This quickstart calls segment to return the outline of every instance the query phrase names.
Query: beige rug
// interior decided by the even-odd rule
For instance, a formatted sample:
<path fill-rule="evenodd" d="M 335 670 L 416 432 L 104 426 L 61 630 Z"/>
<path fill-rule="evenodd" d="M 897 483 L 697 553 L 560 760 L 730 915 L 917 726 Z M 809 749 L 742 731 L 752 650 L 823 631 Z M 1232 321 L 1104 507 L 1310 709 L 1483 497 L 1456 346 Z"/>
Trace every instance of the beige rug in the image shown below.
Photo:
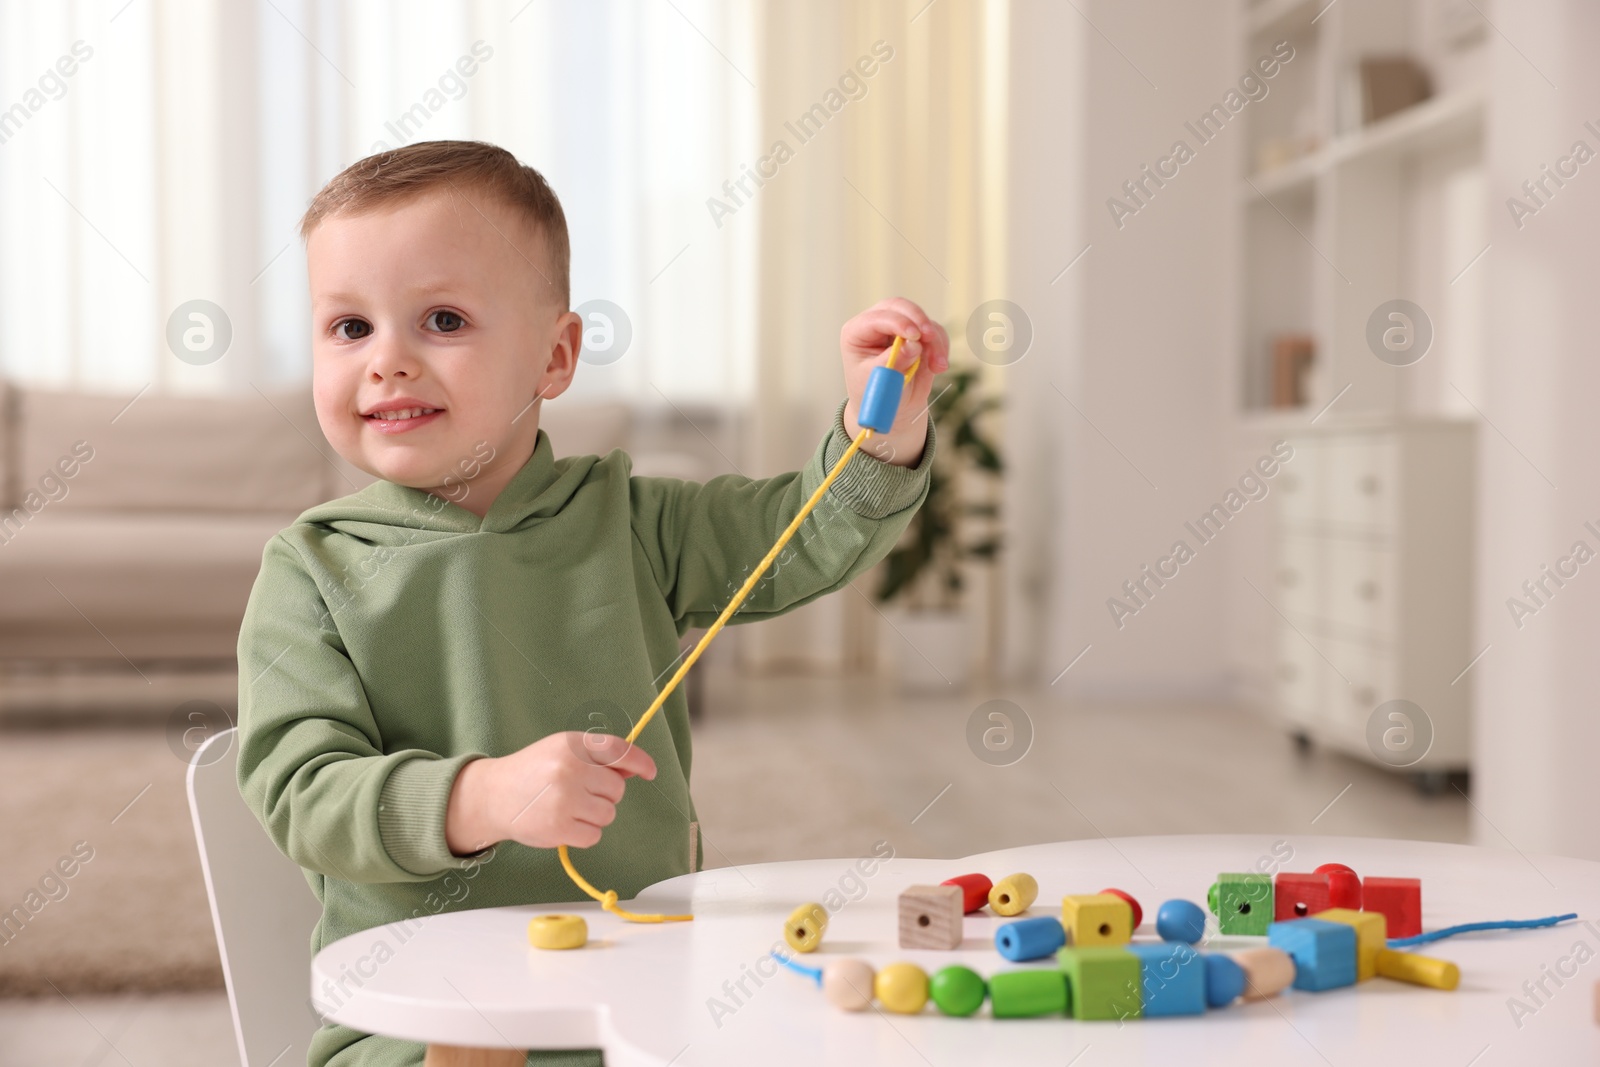
<path fill-rule="evenodd" d="M 0 887 L 0 931 L 0 996 L 64 993 L 209 989 L 223 986 L 222 974 L 187 806 L 184 763 L 172 754 L 159 722 L 153 727 L 0 732 L 0 817 L 4 824 Z M 73 876 L 61 877 L 62 861 Z M 21 923 L 14 908 L 29 916 Z"/>

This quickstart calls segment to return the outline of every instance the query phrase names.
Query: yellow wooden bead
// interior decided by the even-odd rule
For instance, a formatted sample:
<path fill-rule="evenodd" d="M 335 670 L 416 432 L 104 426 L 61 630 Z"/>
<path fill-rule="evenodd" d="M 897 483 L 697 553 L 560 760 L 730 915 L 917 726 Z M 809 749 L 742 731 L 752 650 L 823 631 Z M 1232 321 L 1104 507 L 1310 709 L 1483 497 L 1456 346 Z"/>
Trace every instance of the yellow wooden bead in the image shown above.
<path fill-rule="evenodd" d="M 587 942 L 587 923 L 581 916 L 566 914 L 542 914 L 534 917 L 529 923 L 528 932 L 529 941 L 533 946 L 544 949 L 569 949 L 581 947 Z"/>
<path fill-rule="evenodd" d="M 1459 968 L 1455 963 L 1405 952 L 1383 949 L 1376 954 L 1376 973 L 1384 977 L 1443 990 L 1453 990 L 1458 987 L 1460 978 Z"/>
<path fill-rule="evenodd" d="M 887 966 L 877 972 L 873 985 L 875 995 L 886 1010 L 904 1014 L 915 1014 L 922 1010 L 928 999 L 928 975 L 919 967 L 909 962 L 898 962 Z"/>
<path fill-rule="evenodd" d="M 1038 894 L 1038 884 L 1032 876 L 1025 873 L 1016 873 L 1002 879 L 991 888 L 989 895 L 989 905 L 994 912 L 1002 916 L 1012 916 L 1022 913 L 1034 902 Z"/>
<path fill-rule="evenodd" d="M 784 926 L 784 937 L 787 944 L 797 952 L 808 953 L 815 951 L 820 944 L 828 922 L 828 913 L 819 903 L 806 903 L 795 908 L 786 919 Z"/>

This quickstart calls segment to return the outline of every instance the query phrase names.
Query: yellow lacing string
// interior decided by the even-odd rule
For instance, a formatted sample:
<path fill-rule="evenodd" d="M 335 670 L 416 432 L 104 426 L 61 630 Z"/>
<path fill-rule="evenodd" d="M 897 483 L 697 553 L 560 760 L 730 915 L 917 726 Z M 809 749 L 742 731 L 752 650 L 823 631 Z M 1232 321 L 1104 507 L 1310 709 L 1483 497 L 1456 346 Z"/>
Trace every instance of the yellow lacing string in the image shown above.
<path fill-rule="evenodd" d="M 737 592 L 713 624 L 706 632 L 625 738 L 631 746 L 712 640 L 738 608 L 823 496 L 849 460 L 873 434 L 873 430 L 863 427 L 818 487 Z M 560 845 L 557 850 L 562 866 L 575 884 L 608 911 L 627 921 L 646 923 L 656 923 L 692 920 L 692 915 L 639 914 L 627 911 L 618 905 L 618 894 L 613 890 L 599 891 L 577 871 L 570 858 L 568 846 Z M 895 336 L 886 366 L 893 371 L 904 340 Z M 920 364 L 920 356 L 903 374 L 908 384 Z"/>

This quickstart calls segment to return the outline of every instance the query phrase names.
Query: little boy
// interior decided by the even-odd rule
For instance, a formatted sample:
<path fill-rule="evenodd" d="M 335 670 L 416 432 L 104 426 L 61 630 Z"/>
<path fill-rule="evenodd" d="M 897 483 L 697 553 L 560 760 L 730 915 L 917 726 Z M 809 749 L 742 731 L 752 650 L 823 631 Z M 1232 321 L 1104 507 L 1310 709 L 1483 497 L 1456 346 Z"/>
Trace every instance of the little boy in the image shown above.
<path fill-rule="evenodd" d="M 550 437 L 538 429 L 542 403 L 567 390 L 577 366 L 584 324 L 568 308 L 568 235 L 561 205 L 542 177 L 500 148 L 477 142 L 419 143 L 355 162 L 320 191 L 303 219 L 311 294 L 314 400 L 322 432 L 342 457 L 379 480 L 362 491 L 311 509 L 268 543 L 239 637 L 240 790 L 281 850 L 302 866 L 323 907 L 312 951 L 360 930 L 449 910 L 584 899 L 560 867 L 555 848 L 566 843 L 587 879 L 628 899 L 653 882 L 701 868 L 702 848 L 689 782 L 692 750 L 684 690 L 677 689 L 631 748 L 624 736 L 679 661 L 682 634 L 711 623 L 849 444 L 865 379 L 897 334 L 907 339 L 901 367 L 921 358 L 891 433 L 867 442 L 731 622 L 773 617 L 843 587 L 887 554 L 926 495 L 935 440 L 926 412 L 933 375 L 949 366 L 946 333 L 911 301 L 887 299 L 846 322 L 840 339 L 848 396 L 803 470 L 760 480 L 725 474 L 704 483 L 632 476 L 627 454 L 556 458 Z M 325 1024 L 312 1043 L 310 1065 L 420 1065 L 423 1046 Z M 315 1003 L 326 1013 L 355 991 L 320 990 Z"/>

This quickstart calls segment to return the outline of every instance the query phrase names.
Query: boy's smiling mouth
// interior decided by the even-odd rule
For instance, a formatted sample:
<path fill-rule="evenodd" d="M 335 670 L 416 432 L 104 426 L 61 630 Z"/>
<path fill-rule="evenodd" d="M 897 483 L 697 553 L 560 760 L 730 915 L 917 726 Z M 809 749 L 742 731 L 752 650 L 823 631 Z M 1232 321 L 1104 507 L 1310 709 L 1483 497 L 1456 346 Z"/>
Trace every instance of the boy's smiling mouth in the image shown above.
<path fill-rule="evenodd" d="M 432 422 L 440 415 L 444 413 L 444 409 L 431 406 L 408 396 L 383 401 L 371 406 L 361 413 L 361 417 L 374 429 L 383 434 L 396 434 L 410 431 Z"/>

